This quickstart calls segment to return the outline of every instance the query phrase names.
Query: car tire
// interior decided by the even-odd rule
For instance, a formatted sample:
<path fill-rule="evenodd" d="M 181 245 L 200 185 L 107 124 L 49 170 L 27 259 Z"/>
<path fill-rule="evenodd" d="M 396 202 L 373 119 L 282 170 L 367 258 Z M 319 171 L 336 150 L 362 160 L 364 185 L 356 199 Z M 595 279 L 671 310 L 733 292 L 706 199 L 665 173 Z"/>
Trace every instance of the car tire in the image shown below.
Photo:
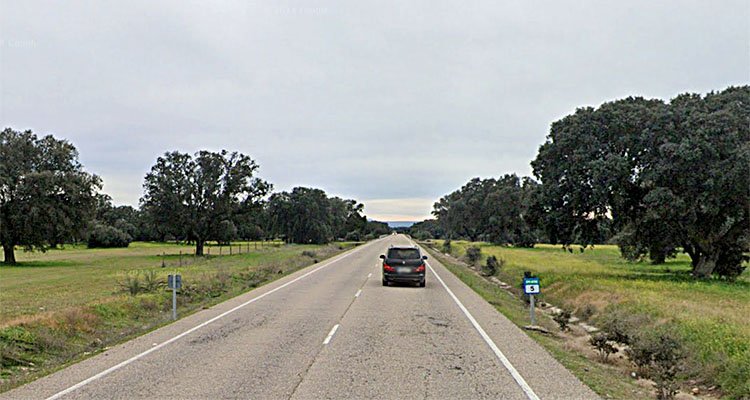
<path fill-rule="evenodd" d="M 425 287 L 426 285 L 426 280 L 422 280 L 419 284 L 419 287 Z"/>
<path fill-rule="evenodd" d="M 389 286 L 389 284 L 388 280 L 384 279 L 382 281 L 382 285 L 385 286 Z"/>

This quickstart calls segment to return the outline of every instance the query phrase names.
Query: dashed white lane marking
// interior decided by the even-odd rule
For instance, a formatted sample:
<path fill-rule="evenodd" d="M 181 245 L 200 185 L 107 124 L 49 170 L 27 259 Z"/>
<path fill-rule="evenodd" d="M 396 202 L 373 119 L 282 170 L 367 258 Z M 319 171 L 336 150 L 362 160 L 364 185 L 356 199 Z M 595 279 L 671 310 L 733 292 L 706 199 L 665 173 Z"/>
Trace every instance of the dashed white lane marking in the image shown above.
<path fill-rule="evenodd" d="M 501 351 L 468 310 L 460 301 L 436 272 L 429 263 L 427 265 L 432 273 L 442 285 L 484 340 L 492 350 L 503 365 L 510 373 L 514 379 L 522 389 L 530 400 L 539 400 L 539 398 L 520 374 Z"/>
<path fill-rule="evenodd" d="M 369 273 L 368 276 L 368 278 L 372 277 L 372 273 Z"/>
<path fill-rule="evenodd" d="M 332 338 L 338 329 L 340 325 L 338 324 L 336 324 L 332 329 L 328 335 L 323 342 L 324 346 L 325 345 L 329 344 Z"/>
<path fill-rule="evenodd" d="M 355 298 L 360 296 L 362 292 L 362 290 L 360 289 L 356 292 L 355 297 Z"/>
<path fill-rule="evenodd" d="M 47 398 L 46 400 L 55 400 L 60 398 L 127 365 L 149 354 L 162 348 L 199 329 L 240 309 L 313 274 L 344 258 L 356 253 L 361 249 L 369 246 L 360 246 L 354 250 L 338 256 L 310 271 L 288 282 L 243 303 L 223 313 L 189 329 L 141 353 L 115 365 Z M 379 240 L 377 240 L 370 243 L 375 243 Z M 334 330 L 338 327 L 337 325 Z"/>

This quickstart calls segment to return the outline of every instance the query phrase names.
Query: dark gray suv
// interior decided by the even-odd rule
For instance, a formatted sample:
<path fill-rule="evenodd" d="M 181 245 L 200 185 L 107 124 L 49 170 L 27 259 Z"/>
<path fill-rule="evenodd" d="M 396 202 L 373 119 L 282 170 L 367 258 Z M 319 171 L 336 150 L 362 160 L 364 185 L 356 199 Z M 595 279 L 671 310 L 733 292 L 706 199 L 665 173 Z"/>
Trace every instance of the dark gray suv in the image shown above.
<path fill-rule="evenodd" d="M 413 283 L 417 284 L 421 287 L 425 287 L 425 278 L 426 266 L 425 262 L 427 255 L 423 256 L 418 247 L 390 247 L 386 255 L 381 255 L 380 258 L 383 259 L 382 268 L 382 280 L 383 286 L 387 286 L 392 282 Z"/>

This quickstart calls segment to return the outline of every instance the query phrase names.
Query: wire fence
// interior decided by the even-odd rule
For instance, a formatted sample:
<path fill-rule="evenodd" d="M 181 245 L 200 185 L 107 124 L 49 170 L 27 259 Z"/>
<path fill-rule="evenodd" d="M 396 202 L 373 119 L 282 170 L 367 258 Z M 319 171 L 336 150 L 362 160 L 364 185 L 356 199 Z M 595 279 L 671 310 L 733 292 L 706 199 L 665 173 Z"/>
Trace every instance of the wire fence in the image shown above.
<path fill-rule="evenodd" d="M 161 268 L 172 267 L 182 267 L 210 258 L 224 256 L 232 256 L 252 253 L 280 247 L 284 244 L 282 241 L 256 241 L 252 242 L 239 242 L 224 244 L 205 244 L 203 250 L 203 256 L 198 256 L 196 247 L 191 250 L 180 250 L 176 253 L 169 253 L 163 251 L 161 255 Z"/>

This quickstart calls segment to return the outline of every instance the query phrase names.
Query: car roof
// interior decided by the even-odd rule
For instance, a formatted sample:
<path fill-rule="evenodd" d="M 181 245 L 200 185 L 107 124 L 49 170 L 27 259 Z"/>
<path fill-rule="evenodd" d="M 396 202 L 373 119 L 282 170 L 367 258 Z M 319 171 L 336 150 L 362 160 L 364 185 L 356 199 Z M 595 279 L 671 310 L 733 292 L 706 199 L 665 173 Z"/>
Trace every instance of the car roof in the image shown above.
<path fill-rule="evenodd" d="M 404 249 L 414 249 L 418 250 L 420 249 L 416 246 L 392 246 L 388 249 L 395 249 L 399 250 Z"/>

